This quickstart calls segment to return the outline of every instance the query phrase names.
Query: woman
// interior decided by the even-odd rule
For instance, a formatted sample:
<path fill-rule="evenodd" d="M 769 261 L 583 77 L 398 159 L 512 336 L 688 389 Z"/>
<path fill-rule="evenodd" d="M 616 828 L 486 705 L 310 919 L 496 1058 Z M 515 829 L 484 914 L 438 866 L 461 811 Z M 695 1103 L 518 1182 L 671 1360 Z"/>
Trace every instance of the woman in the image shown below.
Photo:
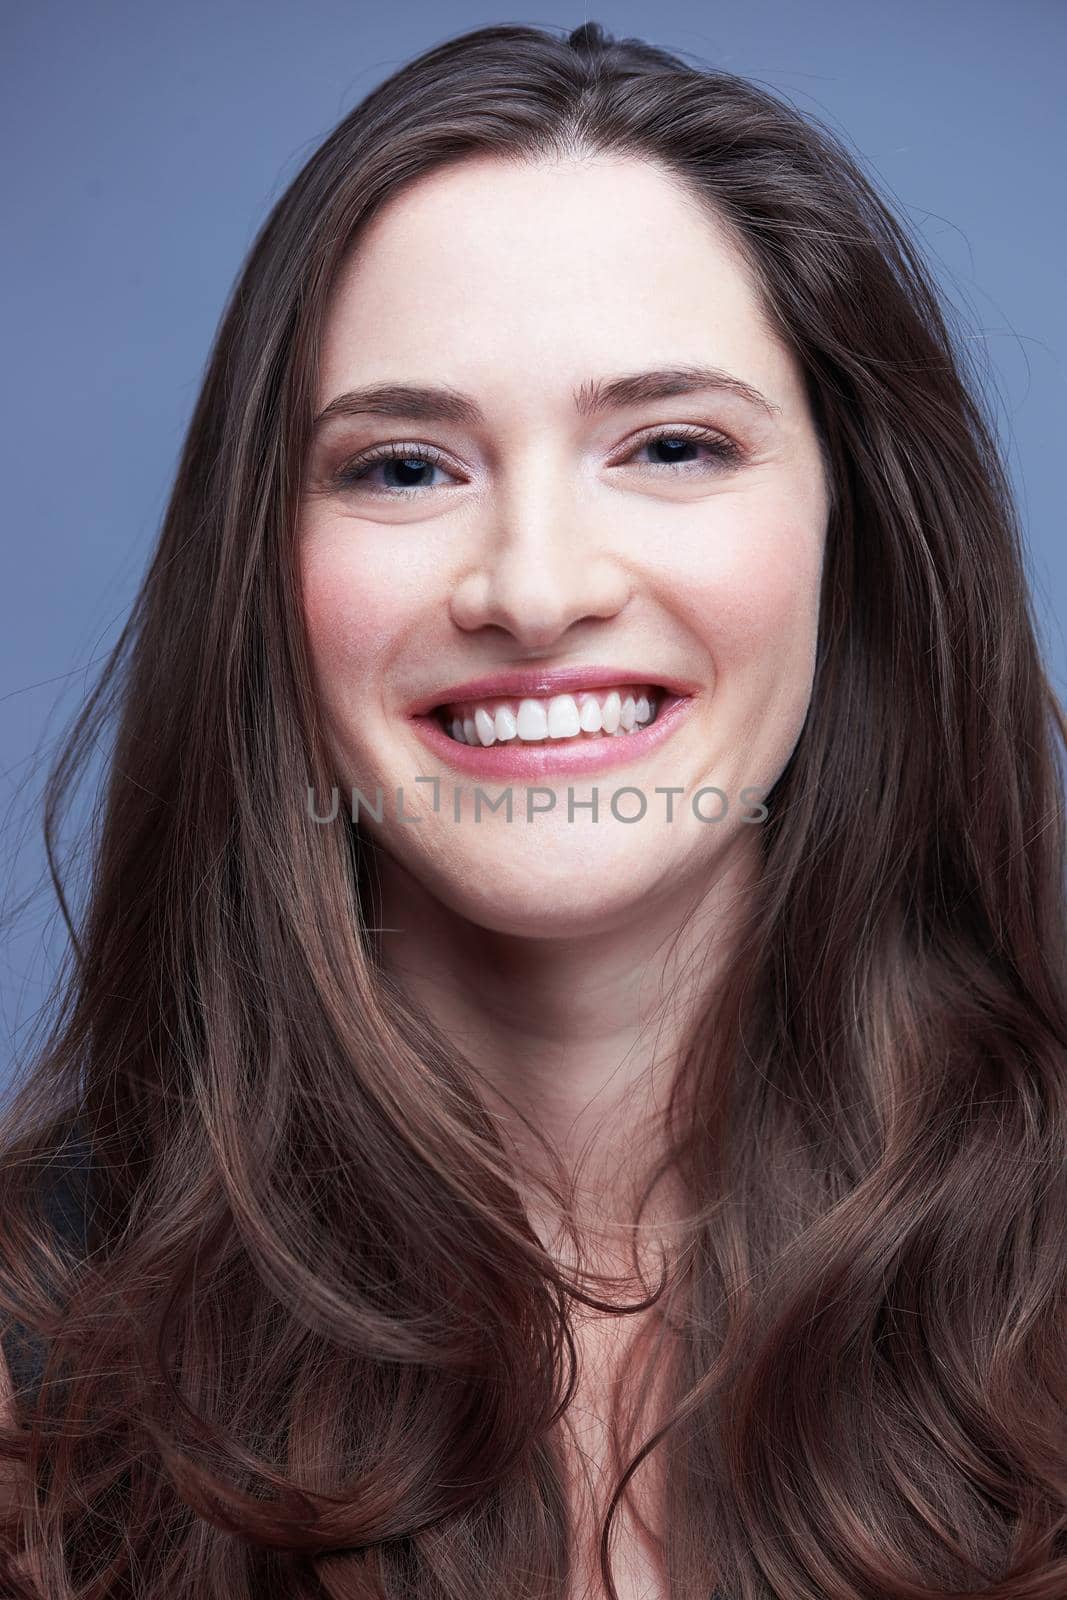
<path fill-rule="evenodd" d="M 997 448 L 914 245 L 840 145 L 762 89 L 586 24 L 564 40 L 528 26 L 485 27 L 426 52 L 373 92 L 311 158 L 264 226 L 222 319 L 154 558 L 129 627 L 54 779 L 48 827 L 108 707 L 120 711 L 89 901 L 56 1035 L 6 1113 L 2 1183 L 13 1593 L 198 1597 L 873 1596 L 1054 1596 L 1067 1584 L 1064 859 L 1060 714 L 1037 649 L 1015 514 Z"/>

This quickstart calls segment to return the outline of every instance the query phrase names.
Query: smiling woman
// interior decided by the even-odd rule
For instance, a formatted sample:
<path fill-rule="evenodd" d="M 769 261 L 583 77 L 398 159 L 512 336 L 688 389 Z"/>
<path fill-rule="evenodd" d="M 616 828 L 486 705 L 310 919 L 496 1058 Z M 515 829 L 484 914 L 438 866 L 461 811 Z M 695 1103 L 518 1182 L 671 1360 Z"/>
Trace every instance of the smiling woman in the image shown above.
<path fill-rule="evenodd" d="M 110 709 L 119 714 L 93 879 L 60 1025 L 4 1115 L 0 1295 L 8 1360 L 9 1592 L 94 1596 L 482 1600 L 984 1596 L 1036 1600 L 1067 1587 L 1067 1100 L 1067 931 L 1061 761 L 1066 728 L 1036 647 L 1014 508 L 994 439 L 914 245 L 842 148 L 762 88 L 587 25 L 565 38 L 522 25 L 479 29 L 431 49 L 374 90 L 313 155 L 263 227 L 223 317 L 152 564 L 127 631 L 54 776 L 47 828 Z M 75 1129 L 83 1179 L 56 1208 L 56 1160 Z"/>
<path fill-rule="evenodd" d="M 580 984 L 632 991 L 605 1011 L 609 1039 L 553 1088 L 554 1132 L 576 1145 L 589 1131 L 612 1167 L 619 1153 L 607 1106 L 648 1074 L 649 1050 L 636 1042 L 647 1008 L 633 975 L 658 994 L 661 941 L 678 933 L 692 960 L 756 864 L 758 832 L 741 821 L 741 790 L 769 791 L 795 747 L 811 696 L 830 479 L 799 362 L 762 312 L 757 282 L 723 223 L 695 206 L 660 159 L 612 150 L 517 163 L 476 155 L 413 180 L 366 224 L 336 273 L 321 333 L 318 411 L 297 535 L 307 634 L 334 773 L 365 795 L 405 788 L 405 815 L 369 819 L 391 965 L 434 975 L 410 986 L 450 1031 L 477 1023 L 488 998 L 465 970 L 487 971 L 484 933 L 554 941 L 531 954 L 520 987 L 546 1017 Z M 610 771 L 649 799 L 714 783 L 735 805 L 720 827 L 708 827 L 689 807 L 613 813 L 595 778 Z M 455 827 L 456 788 L 477 779 L 543 785 L 557 803 L 518 826 L 506 792 L 478 827 Z M 536 1044 L 522 1031 L 489 1051 L 499 1086 L 525 1098 Z M 574 937 L 555 979 L 535 976 L 553 946 Z M 550 1032 L 550 1050 L 568 1038 L 565 1013 Z M 433 772 L 442 784 L 420 791 L 415 777 Z M 428 989 L 450 994 L 446 1018 Z M 446 907 L 457 926 L 433 922 Z M 641 927 L 624 926 L 639 903 Z"/>

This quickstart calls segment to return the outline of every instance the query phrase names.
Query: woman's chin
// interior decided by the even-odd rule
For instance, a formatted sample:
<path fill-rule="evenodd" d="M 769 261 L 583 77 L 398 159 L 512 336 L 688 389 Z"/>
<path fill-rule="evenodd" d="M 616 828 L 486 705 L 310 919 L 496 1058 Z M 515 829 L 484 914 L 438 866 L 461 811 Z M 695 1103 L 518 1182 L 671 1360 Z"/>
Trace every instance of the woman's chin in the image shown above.
<path fill-rule="evenodd" d="M 493 931 L 518 937 L 567 937 L 592 932 L 636 917 L 656 889 L 663 890 L 666 875 L 663 859 L 635 858 L 632 843 L 616 863 L 590 851 L 587 844 L 585 852 L 537 849 L 494 850 L 468 856 L 466 852 L 421 864 L 409 856 L 404 866 L 435 899 L 466 920 Z"/>

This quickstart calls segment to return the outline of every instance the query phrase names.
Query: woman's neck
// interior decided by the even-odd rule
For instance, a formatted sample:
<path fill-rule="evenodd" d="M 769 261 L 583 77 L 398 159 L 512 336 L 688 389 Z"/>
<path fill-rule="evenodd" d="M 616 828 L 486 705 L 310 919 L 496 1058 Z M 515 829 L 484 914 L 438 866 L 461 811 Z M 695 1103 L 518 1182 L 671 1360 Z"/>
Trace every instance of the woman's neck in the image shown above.
<path fill-rule="evenodd" d="M 721 963 L 729 953 L 738 912 L 752 888 L 753 856 L 738 852 L 700 893 L 664 895 L 643 902 L 640 916 L 621 919 L 614 925 L 544 937 L 528 937 L 481 928 L 440 902 L 391 857 L 380 857 L 381 919 L 380 959 L 409 996 L 474 1064 L 488 1086 L 519 1108 L 554 1145 L 581 1189 L 583 1213 L 598 1228 L 631 1214 L 628 1206 L 657 1159 L 656 1131 L 690 1025 L 713 991 Z M 504 1107 L 504 1117 L 525 1160 L 537 1166 L 536 1146 Z"/>

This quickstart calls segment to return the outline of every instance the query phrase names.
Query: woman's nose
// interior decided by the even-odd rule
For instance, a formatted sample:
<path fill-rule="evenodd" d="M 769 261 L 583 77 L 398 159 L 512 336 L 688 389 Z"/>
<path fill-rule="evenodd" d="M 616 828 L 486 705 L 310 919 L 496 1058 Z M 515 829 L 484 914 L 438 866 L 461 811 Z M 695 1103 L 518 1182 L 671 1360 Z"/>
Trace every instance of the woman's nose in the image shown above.
<path fill-rule="evenodd" d="M 632 576 L 602 540 L 583 530 L 576 520 L 573 499 L 568 514 L 555 499 L 537 506 L 528 501 L 517 511 L 515 506 L 485 529 L 479 555 L 453 587 L 450 603 L 451 619 L 465 632 L 491 625 L 504 628 L 522 645 L 543 649 L 580 620 L 610 618 L 622 610 L 633 590 Z"/>

